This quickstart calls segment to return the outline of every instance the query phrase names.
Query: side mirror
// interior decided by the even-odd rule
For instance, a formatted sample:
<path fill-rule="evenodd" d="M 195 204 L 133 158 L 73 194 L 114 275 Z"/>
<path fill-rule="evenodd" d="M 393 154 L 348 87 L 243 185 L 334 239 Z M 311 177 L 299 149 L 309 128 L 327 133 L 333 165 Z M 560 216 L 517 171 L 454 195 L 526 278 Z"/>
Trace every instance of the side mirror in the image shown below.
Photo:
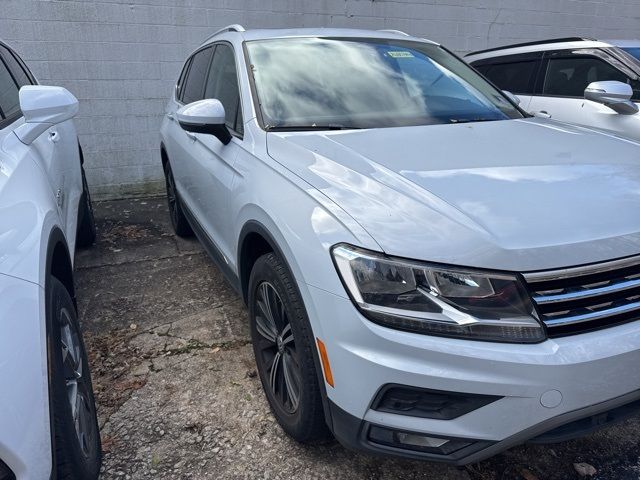
<path fill-rule="evenodd" d="M 505 90 L 502 90 L 503 94 L 510 100 L 517 105 L 520 105 L 521 101 L 517 96 L 510 92 Z"/>
<path fill-rule="evenodd" d="M 28 145 L 52 126 L 71 119 L 77 114 L 79 107 L 77 98 L 63 87 L 31 85 L 21 87 L 19 94 L 20 107 L 25 119 L 25 123 L 16 129 L 15 133 L 22 142 Z"/>
<path fill-rule="evenodd" d="M 226 145 L 230 142 L 232 137 L 225 124 L 225 111 L 221 101 L 214 99 L 205 99 L 191 103 L 180 108 L 176 113 L 178 122 L 183 129 L 188 132 L 209 134 L 213 135 Z"/>
<path fill-rule="evenodd" d="M 617 113 L 630 115 L 638 113 L 639 109 L 637 105 L 631 101 L 633 95 L 633 91 L 631 86 L 625 83 L 618 81 L 603 81 L 599 82 L 594 82 L 588 85 L 584 92 L 585 99 L 603 104 L 617 112 Z"/>

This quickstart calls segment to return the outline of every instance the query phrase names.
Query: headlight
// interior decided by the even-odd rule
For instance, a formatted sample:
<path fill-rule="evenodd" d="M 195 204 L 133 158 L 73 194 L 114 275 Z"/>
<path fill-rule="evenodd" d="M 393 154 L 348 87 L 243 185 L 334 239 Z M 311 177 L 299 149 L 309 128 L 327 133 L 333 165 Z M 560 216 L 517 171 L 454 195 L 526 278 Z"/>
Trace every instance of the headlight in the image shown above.
<path fill-rule="evenodd" d="M 393 328 L 427 334 L 502 342 L 535 343 L 545 339 L 545 335 L 529 296 L 515 275 L 446 267 L 388 257 L 340 243 L 331 250 L 339 273 L 352 299 L 367 318 L 376 323 Z"/>

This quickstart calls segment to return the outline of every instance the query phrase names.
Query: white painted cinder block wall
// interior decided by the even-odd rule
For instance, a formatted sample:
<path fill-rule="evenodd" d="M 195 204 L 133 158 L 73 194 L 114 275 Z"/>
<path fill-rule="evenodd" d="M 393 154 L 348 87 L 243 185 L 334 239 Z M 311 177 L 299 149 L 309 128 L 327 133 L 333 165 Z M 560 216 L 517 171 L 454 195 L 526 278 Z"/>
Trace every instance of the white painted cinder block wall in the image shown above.
<path fill-rule="evenodd" d="M 319 26 L 399 29 L 440 42 L 460 53 L 506 43 L 551 37 L 581 35 L 602 38 L 640 38 L 640 0 L 250 0 L 0 0 L 0 36 L 20 53 L 43 84 L 64 85 L 82 101 L 77 123 L 85 153 L 87 176 L 95 197 L 107 198 L 162 191 L 158 130 L 165 103 L 185 56 L 219 26 L 236 23 L 249 27 Z"/>

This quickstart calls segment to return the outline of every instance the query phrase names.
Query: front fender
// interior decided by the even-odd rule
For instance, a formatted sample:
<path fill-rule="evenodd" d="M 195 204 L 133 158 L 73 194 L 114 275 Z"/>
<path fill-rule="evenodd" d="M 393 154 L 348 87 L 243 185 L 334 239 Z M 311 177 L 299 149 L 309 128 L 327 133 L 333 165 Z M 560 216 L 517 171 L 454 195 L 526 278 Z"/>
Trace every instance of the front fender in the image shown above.
<path fill-rule="evenodd" d="M 19 145 L 11 145 L 7 146 L 7 142 L 20 143 L 14 135 L 8 135 L 2 148 L 18 155 L 3 154 L 0 160 L 0 273 L 32 282 L 45 287 L 47 251 L 50 234 L 56 228 L 61 229 L 61 221 L 54 195 L 43 172 L 32 158 L 28 149 Z"/>

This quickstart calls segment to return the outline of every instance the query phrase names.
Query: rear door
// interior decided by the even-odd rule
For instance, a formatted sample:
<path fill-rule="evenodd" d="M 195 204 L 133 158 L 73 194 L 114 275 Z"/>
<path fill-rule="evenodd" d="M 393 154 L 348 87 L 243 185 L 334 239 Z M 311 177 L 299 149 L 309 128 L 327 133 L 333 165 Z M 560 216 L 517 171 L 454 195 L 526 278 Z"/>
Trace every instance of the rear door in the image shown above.
<path fill-rule="evenodd" d="M 608 55 L 605 51 L 597 49 L 581 49 L 581 50 L 548 52 L 545 56 L 540 78 L 540 93 L 533 97 L 529 110 L 535 114 L 548 115 L 557 120 L 607 130 L 640 140 L 640 115 L 621 115 L 604 105 L 584 99 L 584 91 L 591 82 L 614 80 L 630 84 L 634 91 L 634 101 L 640 101 L 640 82 L 636 74 L 618 60 Z"/>
<path fill-rule="evenodd" d="M 535 84 L 542 58 L 542 53 L 530 53 L 511 55 L 480 60 L 471 64 L 475 68 L 499 88 L 517 95 L 521 102 L 519 106 L 525 110 L 529 110 L 529 106 L 535 88 Z"/>

